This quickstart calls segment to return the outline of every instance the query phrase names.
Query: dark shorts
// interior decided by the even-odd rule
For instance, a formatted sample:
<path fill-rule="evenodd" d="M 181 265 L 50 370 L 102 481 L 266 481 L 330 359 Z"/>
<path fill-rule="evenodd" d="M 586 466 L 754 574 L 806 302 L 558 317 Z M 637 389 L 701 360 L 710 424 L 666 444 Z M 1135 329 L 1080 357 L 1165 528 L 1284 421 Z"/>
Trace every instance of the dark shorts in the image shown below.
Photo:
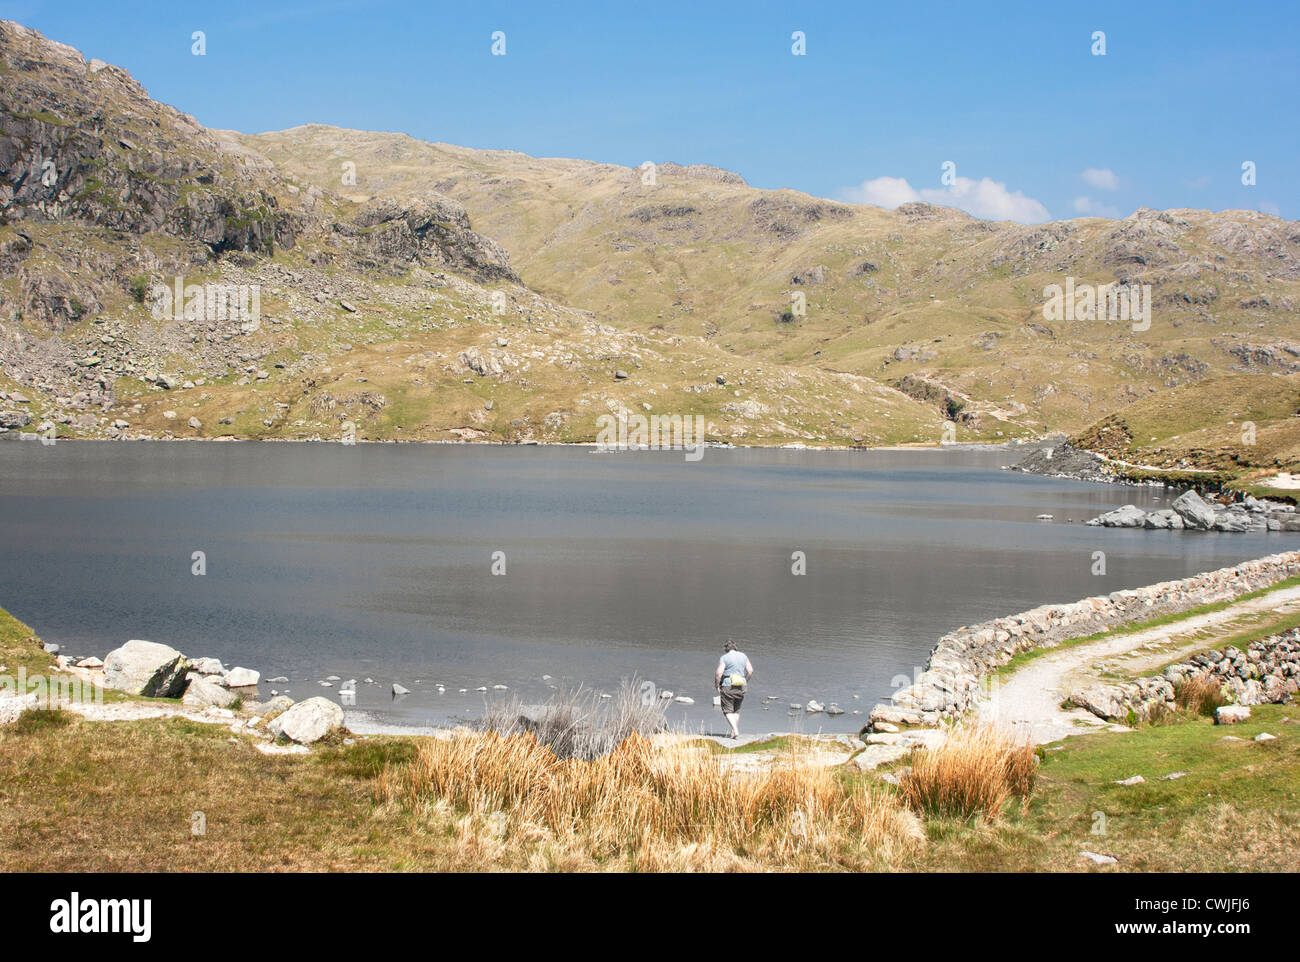
<path fill-rule="evenodd" d="M 729 714 L 738 712 L 743 701 L 744 697 L 744 690 L 741 689 L 724 686 L 720 689 L 721 701 L 721 709 L 724 714 Z"/>

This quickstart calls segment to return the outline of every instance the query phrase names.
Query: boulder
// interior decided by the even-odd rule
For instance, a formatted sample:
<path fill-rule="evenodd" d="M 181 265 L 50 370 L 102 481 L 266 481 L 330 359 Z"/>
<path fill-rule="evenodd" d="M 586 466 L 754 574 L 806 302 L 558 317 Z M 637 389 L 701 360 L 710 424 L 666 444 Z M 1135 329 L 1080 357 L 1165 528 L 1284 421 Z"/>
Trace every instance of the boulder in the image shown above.
<path fill-rule="evenodd" d="M 109 653 L 104 662 L 105 687 L 151 697 L 178 697 L 185 691 L 188 662 L 184 655 L 167 645 L 141 640 L 130 640 L 123 646 Z"/>
<path fill-rule="evenodd" d="M 219 659 L 207 657 L 193 659 L 190 664 L 190 670 L 196 672 L 201 675 L 220 675 L 224 676 L 225 670 Z"/>
<path fill-rule="evenodd" d="M 1200 530 L 1210 530 L 1215 526 L 1216 515 L 1212 507 L 1206 502 L 1193 490 L 1189 490 L 1174 501 L 1171 507 L 1183 520 L 1185 527 Z"/>
<path fill-rule="evenodd" d="M 1215 723 L 1225 725 L 1235 724 L 1250 719 L 1250 707 L 1235 705 L 1221 706 L 1215 710 Z"/>
<path fill-rule="evenodd" d="M 1216 516 L 1213 526 L 1215 530 L 1229 532 L 1243 532 L 1249 530 L 1251 526 L 1251 520 L 1247 511 L 1231 509 Z"/>
<path fill-rule="evenodd" d="M 1130 504 L 1101 515 L 1097 520 L 1100 525 L 1108 527 L 1125 527 L 1130 528 L 1143 526 L 1148 515 L 1142 509 Z"/>
<path fill-rule="evenodd" d="M 182 706 L 201 709 L 213 706 L 229 709 L 238 700 L 238 696 L 204 676 L 191 674 L 189 683 L 182 698 Z"/>
<path fill-rule="evenodd" d="M 323 697 L 313 697 L 288 708 L 269 723 L 268 730 L 277 737 L 281 735 L 297 743 L 306 745 L 316 742 L 344 724 L 343 708 Z"/>
<path fill-rule="evenodd" d="M 877 730 L 889 730 L 880 728 L 880 723 L 891 725 L 920 725 L 923 721 L 922 710 L 895 706 L 881 703 L 874 706 L 870 714 L 871 722 L 877 726 Z"/>
<path fill-rule="evenodd" d="M 226 687 L 237 688 L 256 687 L 260 679 L 260 672 L 242 667 L 235 667 L 226 673 L 225 678 Z"/>
<path fill-rule="evenodd" d="M 1087 710 L 1103 720 L 1122 720 L 1127 718 L 1130 707 L 1125 689 L 1114 685 L 1093 685 L 1071 693 L 1070 700 L 1074 705 Z"/>

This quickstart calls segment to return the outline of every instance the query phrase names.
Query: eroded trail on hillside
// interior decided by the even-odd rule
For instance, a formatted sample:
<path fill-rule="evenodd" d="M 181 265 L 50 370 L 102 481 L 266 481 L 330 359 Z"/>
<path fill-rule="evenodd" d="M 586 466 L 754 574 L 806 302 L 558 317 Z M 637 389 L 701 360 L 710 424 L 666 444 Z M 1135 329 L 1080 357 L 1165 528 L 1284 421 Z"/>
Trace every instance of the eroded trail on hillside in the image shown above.
<path fill-rule="evenodd" d="M 1028 733 L 1034 744 L 1042 744 L 1076 734 L 1103 729 L 1123 730 L 1122 726 L 1105 722 L 1082 708 L 1062 708 L 1060 703 L 1081 686 L 1097 680 L 1101 661 L 1147 650 L 1148 657 L 1134 657 L 1123 666 L 1129 671 L 1149 671 L 1171 660 L 1179 649 L 1189 651 L 1212 646 L 1212 640 L 1202 634 L 1246 616 L 1270 611 L 1287 612 L 1300 611 L 1300 586 L 1276 591 L 1211 612 L 1131 634 L 1121 635 L 1038 657 L 998 683 L 990 698 L 979 705 L 978 719 Z"/>

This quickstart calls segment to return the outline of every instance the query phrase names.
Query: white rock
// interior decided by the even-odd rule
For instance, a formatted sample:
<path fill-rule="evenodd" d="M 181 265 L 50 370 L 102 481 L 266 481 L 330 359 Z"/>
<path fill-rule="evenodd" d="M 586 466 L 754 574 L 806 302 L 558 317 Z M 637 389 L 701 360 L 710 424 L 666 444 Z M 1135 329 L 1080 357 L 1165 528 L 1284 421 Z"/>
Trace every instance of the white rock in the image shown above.
<path fill-rule="evenodd" d="M 38 698 L 36 692 L 19 696 L 0 697 L 0 725 L 10 724 L 18 719 L 25 710 L 38 708 Z"/>
<path fill-rule="evenodd" d="M 75 666 L 79 668 L 90 669 L 99 668 L 103 667 L 103 661 L 97 657 L 91 656 L 82 659 L 76 662 Z"/>
<path fill-rule="evenodd" d="M 677 703 L 685 705 L 694 705 L 694 699 L 687 696 L 676 696 L 674 700 Z"/>
<path fill-rule="evenodd" d="M 227 686 L 232 688 L 255 687 L 260 679 L 260 672 L 242 667 L 235 667 L 226 673 L 225 678 Z"/>
<path fill-rule="evenodd" d="M 1101 865 L 1117 863 L 1118 859 L 1113 856 L 1085 851 L 1080 851 L 1080 857 L 1086 858 L 1095 863 Z"/>
<path fill-rule="evenodd" d="M 1253 740 L 1257 742 L 1263 742 L 1276 740 L 1277 736 L 1265 732 L 1257 735 Z"/>
<path fill-rule="evenodd" d="M 283 735 L 292 741 L 302 744 L 312 744 L 343 725 L 344 715 L 342 708 L 330 700 L 320 697 L 314 697 L 294 705 L 273 719 L 267 729 L 275 736 Z"/>
<path fill-rule="evenodd" d="M 195 672 L 201 675 L 225 675 L 225 670 L 219 659 L 207 657 L 193 659 L 190 663 L 190 669 Z"/>
<path fill-rule="evenodd" d="M 824 706 L 819 702 L 815 700 L 810 700 L 805 707 L 805 711 L 809 713 L 817 713 L 825 710 Z"/>
<path fill-rule="evenodd" d="M 409 694 L 410 690 L 397 683 L 392 684 L 392 693 L 393 697 Z"/>
<path fill-rule="evenodd" d="M 193 708 L 206 708 L 212 706 L 228 708 L 236 702 L 238 696 L 200 674 L 191 677 L 182 699 L 182 705 Z"/>
<path fill-rule="evenodd" d="M 1127 786 L 1145 783 L 1145 779 L 1140 775 L 1136 775 L 1127 779 L 1116 781 L 1115 784 Z"/>
<path fill-rule="evenodd" d="M 151 697 L 177 697 L 185 690 L 188 662 L 181 653 L 167 645 L 141 640 L 130 640 L 123 646 L 109 653 L 105 660 L 105 687 Z"/>
<path fill-rule="evenodd" d="M 1229 725 L 1250 719 L 1250 710 L 1248 706 L 1234 705 L 1221 706 L 1215 710 L 1215 724 Z"/>
<path fill-rule="evenodd" d="M 498 684 L 493 686 L 493 690 L 503 691 L 508 689 L 506 685 Z"/>

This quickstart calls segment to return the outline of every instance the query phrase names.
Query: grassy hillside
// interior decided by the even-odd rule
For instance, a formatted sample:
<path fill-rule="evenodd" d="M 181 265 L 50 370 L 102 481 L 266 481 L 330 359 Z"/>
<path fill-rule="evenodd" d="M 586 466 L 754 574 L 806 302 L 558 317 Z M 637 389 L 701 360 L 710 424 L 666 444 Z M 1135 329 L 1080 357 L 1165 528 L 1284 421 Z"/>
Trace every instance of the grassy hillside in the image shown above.
<path fill-rule="evenodd" d="M 744 443 L 879 444 L 980 440 L 1083 432 L 1104 419 L 1175 395 L 1187 417 L 1179 437 L 1232 422 L 1235 393 L 1216 386 L 1224 376 L 1260 380 L 1300 373 L 1295 321 L 1300 297 L 1300 225 L 1250 211 L 1141 210 L 1122 220 L 1088 218 L 1029 226 L 981 221 L 954 210 L 910 203 L 892 211 L 749 187 L 739 175 L 706 166 L 658 165 L 653 171 L 420 142 L 406 136 L 313 125 L 257 135 L 212 130 L 150 97 L 124 69 L 94 62 L 17 24 L 0 21 L 0 123 L 7 175 L 0 187 L 0 427 L 67 437 L 198 437 L 592 441 L 600 414 L 703 415 L 712 439 Z M 1153 317 L 1147 330 L 1118 319 L 1049 320 L 1043 290 L 1072 278 L 1080 285 L 1149 284 Z M 181 276 L 186 284 L 240 284 L 260 291 L 260 322 L 190 317 L 155 319 L 159 289 Z M 1268 402 L 1256 412 L 1261 449 L 1232 463 L 1249 472 L 1260 459 L 1295 463 L 1286 405 Z M 1232 460 L 1209 435 L 1175 457 Z M 27 176 L 53 159 L 53 178 Z"/>
<path fill-rule="evenodd" d="M 525 282 L 559 301 L 607 315 L 626 328 L 704 337 L 736 355 L 861 375 L 961 401 L 964 427 L 991 425 L 998 417 L 1040 430 L 1076 431 L 1136 400 L 1231 371 L 1300 371 L 1300 346 L 1291 340 L 1300 292 L 1300 225 L 1248 211 L 1141 211 L 1121 221 L 1090 218 L 1033 226 L 979 221 L 953 210 L 912 203 L 893 211 L 821 200 L 791 191 L 760 191 L 717 169 L 659 165 L 653 186 L 634 168 L 423 143 L 405 136 L 311 126 L 238 138 L 285 169 L 357 199 L 376 194 L 398 196 L 430 185 L 462 202 L 482 228 L 503 243 Z M 1045 321 L 1042 289 L 1071 275 L 1081 284 L 1136 283 L 1152 285 L 1152 328 L 1141 332 L 1118 320 Z M 343 162 L 356 163 L 356 185 L 339 183 Z M 794 314 L 794 294 L 806 297 L 806 315 Z"/>
<path fill-rule="evenodd" d="M 1213 377 L 1135 402 L 1070 438 L 1071 443 L 1133 466 L 1174 471 L 1191 468 L 1224 472 L 1245 484 L 1300 466 L 1300 375 L 1235 374 Z"/>

